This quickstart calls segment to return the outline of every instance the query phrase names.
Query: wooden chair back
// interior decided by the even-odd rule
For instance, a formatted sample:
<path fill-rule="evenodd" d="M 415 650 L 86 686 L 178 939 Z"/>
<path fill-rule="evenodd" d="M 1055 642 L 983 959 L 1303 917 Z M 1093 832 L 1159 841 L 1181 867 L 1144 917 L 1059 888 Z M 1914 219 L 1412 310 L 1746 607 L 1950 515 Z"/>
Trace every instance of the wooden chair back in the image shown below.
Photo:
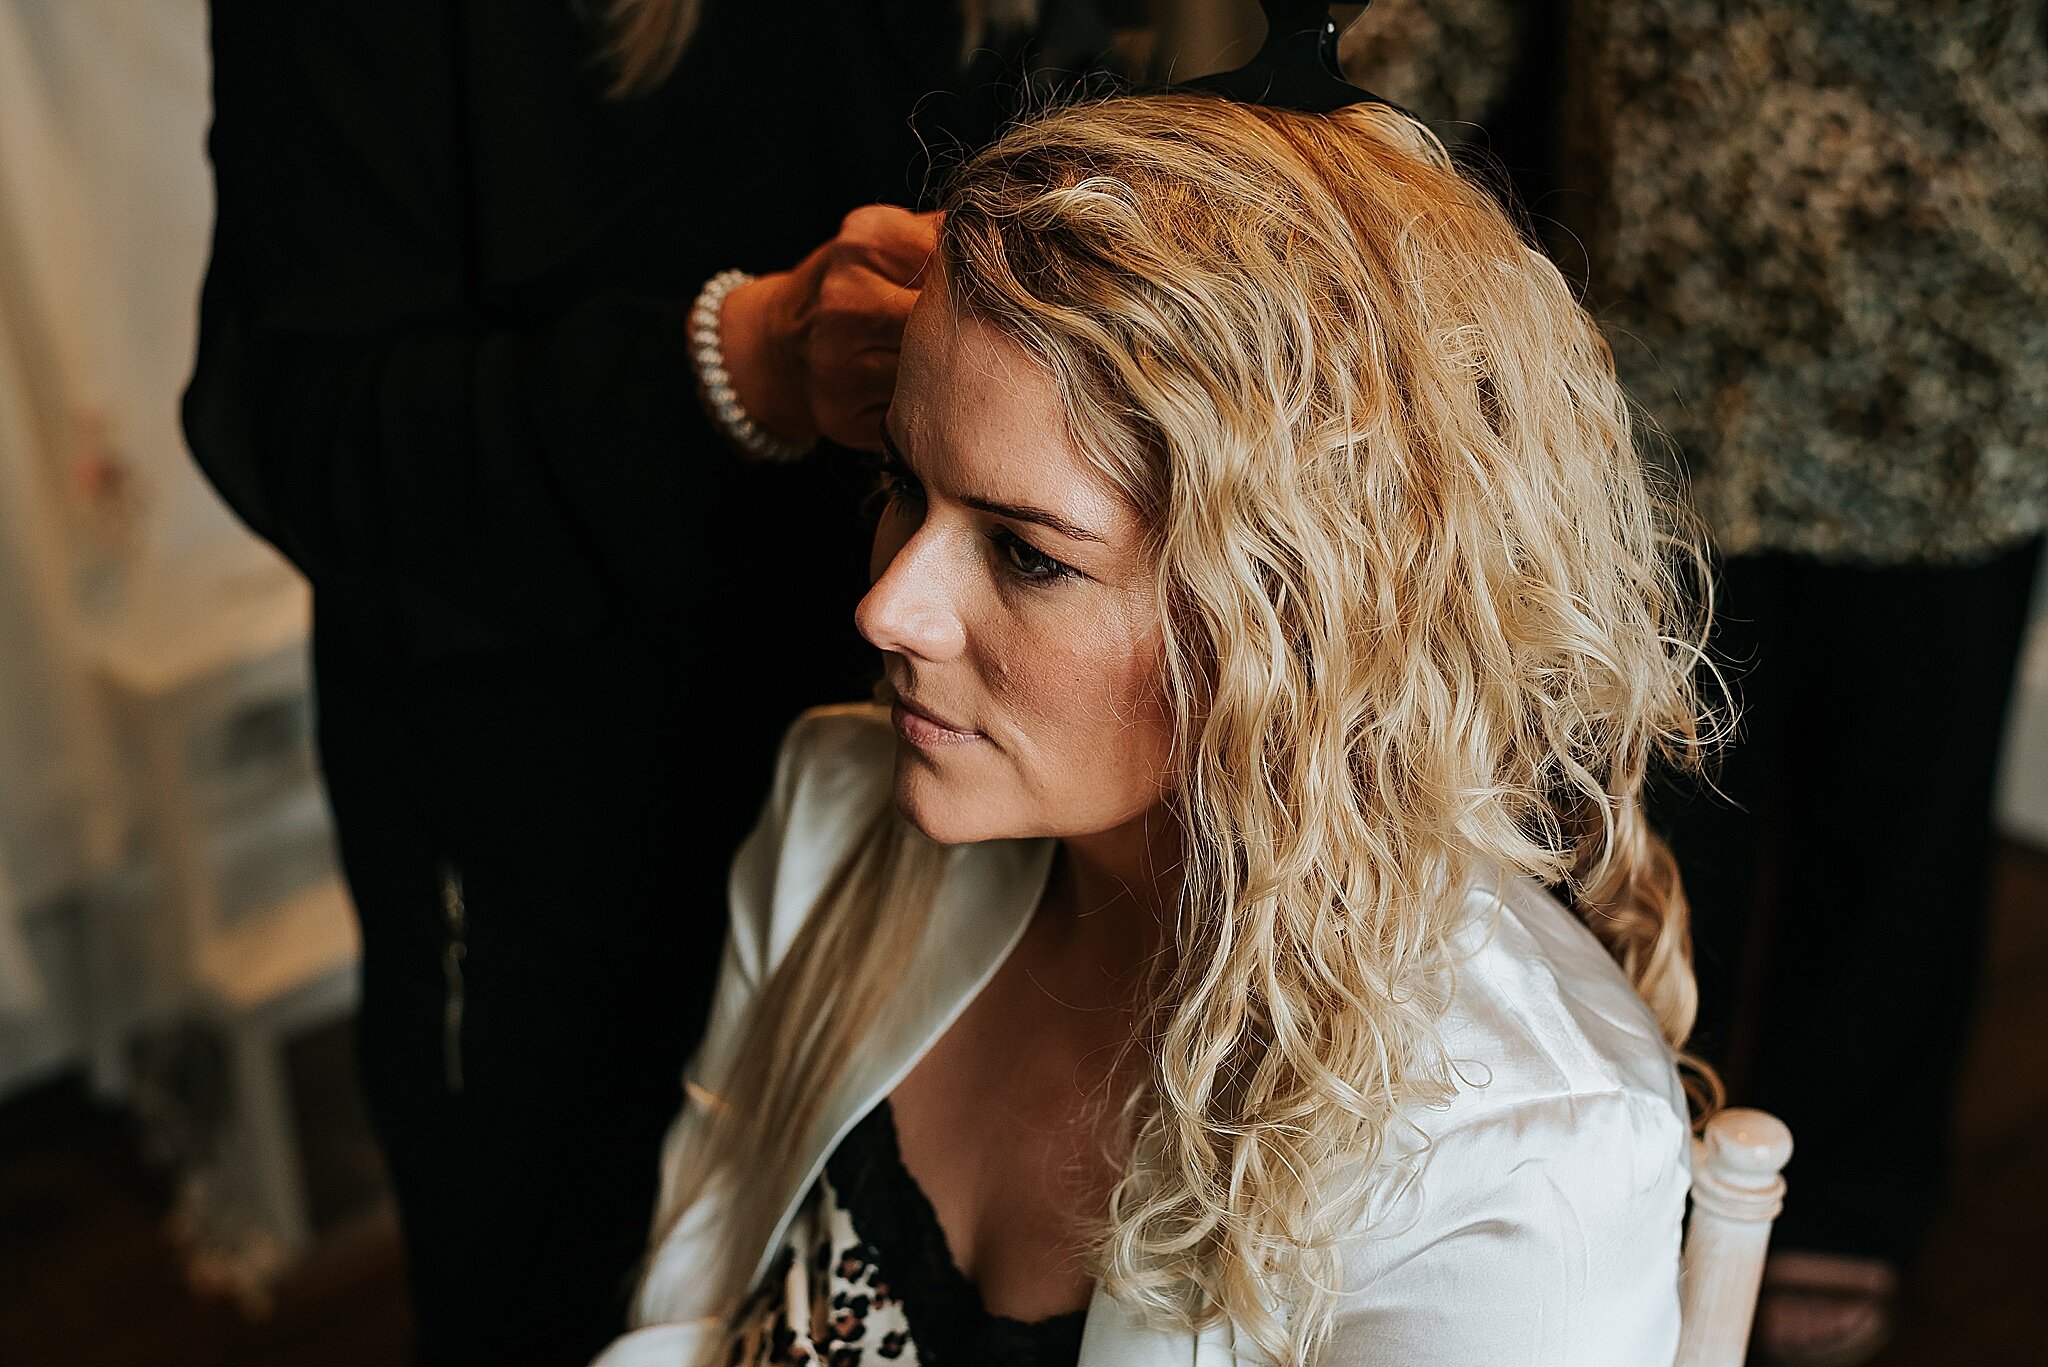
<path fill-rule="evenodd" d="M 1741 1367 L 1744 1360 L 1773 1221 L 1781 1208 L 1785 1185 L 1781 1172 L 1792 1151 L 1792 1135 L 1780 1120 L 1762 1111 L 1738 1108 L 1721 1112 L 1708 1123 L 1703 1136 L 1695 1140 L 1691 1211 L 1683 1250 L 1680 1343 L 1675 1367 Z"/>

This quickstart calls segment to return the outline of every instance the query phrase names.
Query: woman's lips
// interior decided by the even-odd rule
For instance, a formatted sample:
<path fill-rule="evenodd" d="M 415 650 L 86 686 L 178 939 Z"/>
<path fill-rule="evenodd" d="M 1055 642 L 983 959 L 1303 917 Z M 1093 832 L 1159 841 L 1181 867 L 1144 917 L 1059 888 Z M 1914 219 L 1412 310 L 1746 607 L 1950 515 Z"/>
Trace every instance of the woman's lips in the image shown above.
<path fill-rule="evenodd" d="M 892 721 L 899 736 L 909 743 L 925 748 L 963 744 L 983 739 L 980 733 L 958 729 L 899 697 L 892 707 Z"/>

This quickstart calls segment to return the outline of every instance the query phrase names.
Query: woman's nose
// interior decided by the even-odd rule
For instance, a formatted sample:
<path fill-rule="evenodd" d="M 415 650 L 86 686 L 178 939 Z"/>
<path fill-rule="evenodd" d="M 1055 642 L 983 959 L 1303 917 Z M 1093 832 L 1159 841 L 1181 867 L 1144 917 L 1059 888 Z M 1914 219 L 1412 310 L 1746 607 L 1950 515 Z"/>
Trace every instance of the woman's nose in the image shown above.
<path fill-rule="evenodd" d="M 950 582 L 942 537 L 927 525 L 895 546 L 892 554 L 878 536 L 876 560 L 888 555 L 871 587 L 856 609 L 856 626 L 867 641 L 884 651 L 932 661 L 944 661 L 959 654 L 964 644 L 964 630 L 957 604 L 957 586 Z"/>

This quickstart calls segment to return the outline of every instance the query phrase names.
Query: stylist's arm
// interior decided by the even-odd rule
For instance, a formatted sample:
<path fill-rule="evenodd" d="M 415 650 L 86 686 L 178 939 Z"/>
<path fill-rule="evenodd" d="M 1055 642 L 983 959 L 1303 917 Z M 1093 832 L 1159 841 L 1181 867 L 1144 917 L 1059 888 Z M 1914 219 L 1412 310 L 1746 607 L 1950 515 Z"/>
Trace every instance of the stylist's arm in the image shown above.
<path fill-rule="evenodd" d="M 736 396 L 754 421 L 776 437 L 804 445 L 821 438 L 859 449 L 878 450 L 881 424 L 893 387 L 902 332 L 935 244 L 939 215 L 874 204 L 848 214 L 838 233 L 789 271 L 765 276 L 734 289 L 724 302 L 720 328 L 724 358 Z"/>

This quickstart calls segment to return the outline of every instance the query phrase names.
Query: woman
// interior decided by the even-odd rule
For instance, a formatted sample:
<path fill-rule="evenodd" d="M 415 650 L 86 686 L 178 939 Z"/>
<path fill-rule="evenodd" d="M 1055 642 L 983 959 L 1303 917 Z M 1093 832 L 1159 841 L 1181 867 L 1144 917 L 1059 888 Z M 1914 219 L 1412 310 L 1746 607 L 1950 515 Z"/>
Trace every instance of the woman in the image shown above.
<path fill-rule="evenodd" d="M 788 737 L 769 809 L 734 867 L 734 930 L 691 1104 L 671 1135 L 656 1248 L 638 1299 L 642 1329 L 613 1344 L 604 1365 L 689 1362 L 1564 1363 L 1638 1366 L 1672 1359 L 1688 1123 L 1674 1058 L 1694 1011 L 1681 894 L 1638 803 L 1650 756 L 1696 748 L 1691 639 L 1605 346 L 1556 273 L 1410 123 L 1377 106 L 1312 117 L 1184 95 L 1077 106 L 1011 132 L 957 175 L 886 427 L 892 460 L 860 629 L 883 653 L 888 707 L 813 712 Z"/>

